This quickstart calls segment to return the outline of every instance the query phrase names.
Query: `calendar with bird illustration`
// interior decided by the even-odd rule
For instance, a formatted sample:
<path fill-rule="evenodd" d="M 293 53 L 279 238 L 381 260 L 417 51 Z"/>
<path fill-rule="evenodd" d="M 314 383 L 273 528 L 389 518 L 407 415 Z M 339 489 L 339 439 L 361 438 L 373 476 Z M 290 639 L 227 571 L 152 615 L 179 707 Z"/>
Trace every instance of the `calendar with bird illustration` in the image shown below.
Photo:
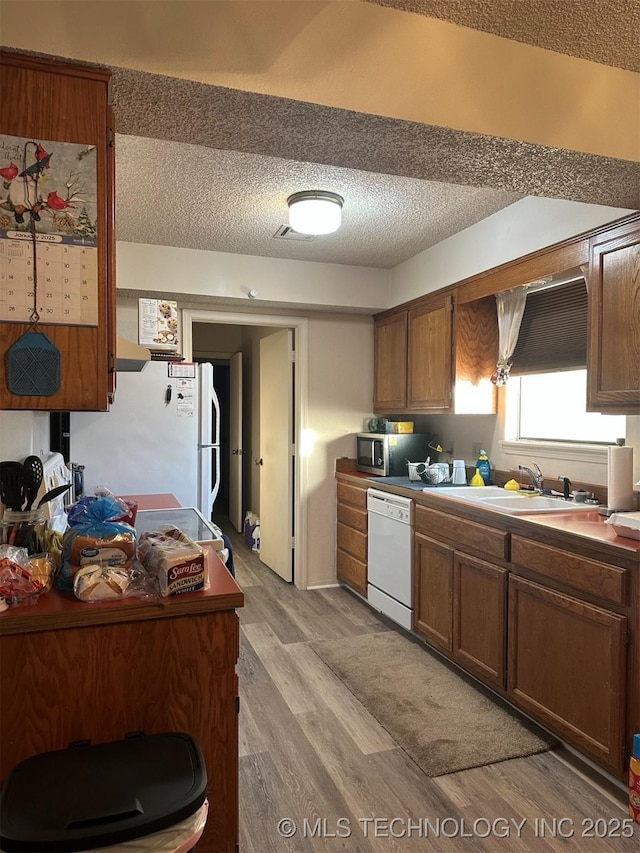
<path fill-rule="evenodd" d="M 0 321 L 29 322 L 35 312 L 40 323 L 94 326 L 98 324 L 97 162 L 95 146 L 0 135 Z"/>

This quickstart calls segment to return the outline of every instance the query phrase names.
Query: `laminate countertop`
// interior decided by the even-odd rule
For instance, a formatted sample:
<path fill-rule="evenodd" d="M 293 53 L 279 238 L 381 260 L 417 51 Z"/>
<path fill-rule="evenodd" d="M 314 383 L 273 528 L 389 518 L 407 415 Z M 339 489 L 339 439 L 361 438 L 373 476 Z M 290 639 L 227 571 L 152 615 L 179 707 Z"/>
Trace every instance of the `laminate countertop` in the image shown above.
<path fill-rule="evenodd" d="M 597 510 L 585 510 L 510 515 L 491 508 L 446 495 L 446 491 L 435 487 L 427 487 L 426 491 L 382 482 L 377 478 L 358 472 L 336 471 L 336 478 L 344 482 L 351 482 L 410 497 L 417 503 L 445 512 L 459 514 L 522 535 L 535 536 L 541 540 L 564 548 L 583 544 L 591 551 L 600 551 L 602 558 L 620 565 L 640 565 L 640 540 L 618 536 L 606 520 Z"/>

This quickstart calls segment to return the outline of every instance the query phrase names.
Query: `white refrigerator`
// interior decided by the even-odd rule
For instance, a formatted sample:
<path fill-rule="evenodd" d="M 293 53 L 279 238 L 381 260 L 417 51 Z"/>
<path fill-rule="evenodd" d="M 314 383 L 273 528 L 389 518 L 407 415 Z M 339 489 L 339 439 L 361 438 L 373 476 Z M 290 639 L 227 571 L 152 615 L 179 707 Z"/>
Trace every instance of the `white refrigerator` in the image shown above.
<path fill-rule="evenodd" d="M 108 413 L 72 412 L 70 418 L 70 457 L 85 467 L 84 476 L 85 494 L 92 494 L 95 487 L 102 484 L 115 494 L 173 493 L 182 506 L 196 506 L 207 519 L 211 519 L 213 506 L 220 487 L 220 406 L 214 385 L 213 366 L 208 363 L 195 365 L 195 378 L 170 375 L 169 362 L 151 361 L 139 372 L 118 372 L 115 400 Z M 181 374 L 189 373 L 189 366 L 183 364 L 171 369 Z"/>

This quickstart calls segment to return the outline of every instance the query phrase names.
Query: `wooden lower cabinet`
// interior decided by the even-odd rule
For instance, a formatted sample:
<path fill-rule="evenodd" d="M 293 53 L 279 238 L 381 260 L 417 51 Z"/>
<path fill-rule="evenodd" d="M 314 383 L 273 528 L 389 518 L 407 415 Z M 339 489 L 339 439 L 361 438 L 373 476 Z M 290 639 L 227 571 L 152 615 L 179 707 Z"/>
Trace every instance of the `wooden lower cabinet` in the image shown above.
<path fill-rule="evenodd" d="M 453 566 L 454 551 L 450 546 L 435 541 L 419 533 L 414 533 L 414 630 L 435 646 L 448 651 L 452 649 Z"/>
<path fill-rule="evenodd" d="M 619 776 L 623 774 L 625 761 L 626 665 L 625 640 L 627 621 L 625 617 L 511 574 L 509 581 L 508 693 L 514 703 L 607 769 Z"/>
<path fill-rule="evenodd" d="M 506 642 L 506 604 L 508 571 L 468 555 L 455 552 L 453 564 L 453 654 L 464 667 L 488 683 L 501 689 L 505 688 Z"/>
<path fill-rule="evenodd" d="M 235 669 L 239 651 L 239 620 L 235 611 L 229 610 L 41 631 L 0 636 L 2 675 L 0 682 L 1 728 L 0 779 L 4 779 L 20 761 L 42 752 L 66 748 L 71 742 L 89 739 L 95 744 L 119 740 L 128 732 L 143 731 L 149 734 L 177 731 L 194 735 L 201 748 L 207 769 L 209 809 L 207 824 L 197 849 L 203 853 L 235 853 L 239 834 L 238 761 L 238 678 Z M 158 605 L 132 605 L 141 613 Z"/>
<path fill-rule="evenodd" d="M 365 596 L 367 595 L 367 553 L 368 545 L 367 532 L 368 528 L 366 503 L 367 499 L 367 486 L 356 486 L 338 481 L 337 488 L 337 540 L 336 567 L 338 580 Z"/>

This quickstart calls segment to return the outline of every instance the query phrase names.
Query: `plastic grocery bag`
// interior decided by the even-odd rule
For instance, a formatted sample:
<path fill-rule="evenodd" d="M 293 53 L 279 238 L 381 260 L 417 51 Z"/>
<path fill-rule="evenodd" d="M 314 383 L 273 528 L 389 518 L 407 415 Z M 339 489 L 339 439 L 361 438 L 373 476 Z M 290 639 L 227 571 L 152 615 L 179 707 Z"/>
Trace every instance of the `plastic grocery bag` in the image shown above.
<path fill-rule="evenodd" d="M 62 566 L 58 579 L 58 585 L 61 590 L 72 591 L 75 573 L 81 568 L 89 565 L 112 566 L 122 570 L 131 570 L 136 556 L 137 536 L 134 528 L 125 522 L 113 520 L 127 513 L 128 509 L 125 504 L 111 495 L 104 495 L 97 496 L 89 496 L 82 498 L 70 508 L 68 516 L 68 528 L 64 535 L 62 554 Z"/>

